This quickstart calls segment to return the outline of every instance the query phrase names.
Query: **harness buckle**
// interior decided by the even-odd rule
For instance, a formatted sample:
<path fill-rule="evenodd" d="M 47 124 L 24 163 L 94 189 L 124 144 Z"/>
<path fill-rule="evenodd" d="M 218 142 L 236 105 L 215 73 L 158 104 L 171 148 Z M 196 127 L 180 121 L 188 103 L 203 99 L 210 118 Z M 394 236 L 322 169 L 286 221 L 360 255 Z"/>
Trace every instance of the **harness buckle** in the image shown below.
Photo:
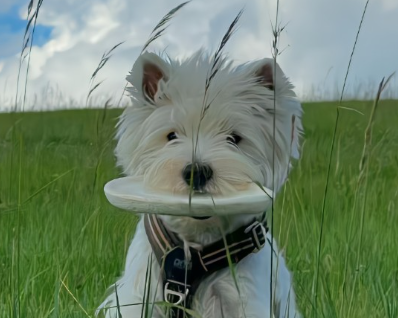
<path fill-rule="evenodd" d="M 265 237 L 264 232 L 264 228 L 262 224 L 260 222 L 256 221 L 245 230 L 245 233 L 251 232 L 253 243 L 255 246 L 255 248 L 253 252 L 256 253 L 260 251 L 265 245 L 266 240 Z"/>
<path fill-rule="evenodd" d="M 173 290 L 169 288 L 169 286 L 170 282 L 166 282 L 164 289 L 164 298 L 166 302 L 172 304 L 176 306 L 181 304 L 186 300 L 189 293 L 189 289 L 187 288 L 185 288 L 185 293 Z M 175 296 L 177 299 L 174 301 Z"/>

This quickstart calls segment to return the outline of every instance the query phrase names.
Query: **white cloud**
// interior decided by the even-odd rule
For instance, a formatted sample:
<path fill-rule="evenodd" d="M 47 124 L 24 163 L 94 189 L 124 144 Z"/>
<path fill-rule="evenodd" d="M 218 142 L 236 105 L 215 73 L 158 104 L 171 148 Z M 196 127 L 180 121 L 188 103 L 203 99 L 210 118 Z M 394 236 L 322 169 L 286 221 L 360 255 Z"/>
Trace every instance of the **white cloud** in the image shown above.
<path fill-rule="evenodd" d="M 393 10 L 398 8 L 398 1 L 394 0 L 381 0 L 382 3 L 385 10 Z"/>
<path fill-rule="evenodd" d="M 15 5 L 21 5 L 23 2 L 23 0 L 1 0 L 0 11 L 0 13 L 3 13 L 8 11 Z"/>
<path fill-rule="evenodd" d="M 96 94 L 120 96 L 124 85 L 124 78 L 138 55 L 150 32 L 163 15 L 180 1 L 165 1 L 157 0 L 132 2 L 127 0 L 53 1 L 44 0 L 38 23 L 52 27 L 51 40 L 41 47 L 33 47 L 28 89 L 30 101 L 49 84 L 58 87 L 64 96 L 69 96 L 82 101 L 88 90 L 89 80 L 103 53 L 118 42 L 125 41 L 98 76 L 98 80 L 106 79 Z M 313 88 L 334 93 L 336 86 L 341 86 L 365 1 L 355 0 L 351 1 L 285 0 L 280 2 L 280 23 L 287 26 L 281 37 L 280 49 L 285 49 L 279 58 L 282 67 L 297 86 L 297 91 L 303 95 Z M 244 5 L 245 9 L 239 28 L 226 49 L 232 57 L 242 62 L 271 55 L 271 23 L 274 19 L 275 1 L 254 0 L 249 3 L 243 0 L 226 0 L 218 1 L 205 0 L 191 2 L 177 14 L 165 35 L 152 45 L 151 49 L 162 50 L 166 48 L 171 56 L 187 55 L 202 47 L 213 49 L 217 46 L 228 25 Z M 394 41 L 398 27 L 398 8 L 396 0 L 383 0 L 383 7 L 370 3 L 349 78 L 350 87 L 358 86 L 358 82 L 376 82 L 384 76 L 398 69 L 398 43 Z M 0 103 L 14 95 L 18 62 L 18 56 L 9 56 L 0 61 L 3 66 L 0 76 L 0 92 L 7 81 L 7 96 L 0 97 Z"/>

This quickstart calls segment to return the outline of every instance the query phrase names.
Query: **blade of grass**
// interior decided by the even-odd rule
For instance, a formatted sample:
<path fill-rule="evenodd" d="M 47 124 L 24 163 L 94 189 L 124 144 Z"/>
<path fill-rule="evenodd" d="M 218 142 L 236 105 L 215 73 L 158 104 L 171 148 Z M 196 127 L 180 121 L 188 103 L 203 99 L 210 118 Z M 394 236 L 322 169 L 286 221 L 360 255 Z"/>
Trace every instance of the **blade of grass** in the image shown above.
<path fill-rule="evenodd" d="M 374 101 L 369 119 L 368 124 L 365 130 L 364 143 L 363 150 L 359 165 L 358 188 L 364 183 L 363 196 L 364 200 L 362 206 L 360 220 L 359 235 L 360 233 L 358 248 L 357 247 L 356 269 L 354 275 L 354 280 L 348 310 L 348 315 L 349 317 L 352 309 L 352 307 L 355 293 L 356 289 L 357 281 L 360 270 L 361 250 L 362 250 L 363 236 L 367 203 L 368 195 L 369 172 L 370 162 L 369 163 L 370 158 L 372 143 L 373 130 L 373 126 L 381 95 L 383 91 L 386 87 L 394 74 L 391 74 L 386 80 L 383 78 L 379 85 L 378 91 Z"/>
<path fill-rule="evenodd" d="M 68 293 L 73 299 L 76 303 L 86 316 L 87 317 L 91 318 L 91 317 L 81 304 L 78 300 L 73 294 L 63 280 L 60 278 L 61 283 L 64 288 L 65 288 Z"/>
<path fill-rule="evenodd" d="M 59 307 L 59 294 L 60 288 L 61 288 L 59 279 L 58 278 L 55 285 L 54 294 L 54 310 L 52 314 L 52 317 L 54 318 L 58 318 L 59 316 L 60 311 Z"/>
<path fill-rule="evenodd" d="M 152 278 L 152 256 L 153 254 L 151 252 L 149 259 L 149 265 L 148 263 L 149 269 L 148 275 L 147 288 L 147 292 L 145 296 L 145 302 L 144 304 L 145 308 L 145 318 L 151 318 L 150 314 L 149 316 L 150 310 L 149 311 L 150 299 L 151 286 Z"/>
<path fill-rule="evenodd" d="M 317 258 L 315 279 L 314 288 L 313 299 L 314 307 L 313 316 L 317 315 L 318 284 L 319 279 L 320 263 L 320 258 L 323 235 L 324 227 L 324 223 L 326 204 L 326 199 L 328 194 L 331 171 L 332 161 L 338 128 L 340 112 L 338 107 L 336 107 L 336 116 L 331 144 L 329 154 L 327 171 L 326 182 L 324 190 L 321 213 L 321 219 L 319 239 L 318 243 L 317 252 Z M 359 36 L 367 9 L 369 0 L 367 0 L 362 15 L 353 46 L 349 60 L 346 72 L 340 97 L 339 106 L 342 106 L 343 99 L 346 85 L 348 77 Z"/>
<path fill-rule="evenodd" d="M 146 315 L 146 304 L 148 299 L 147 298 L 147 290 L 149 287 L 150 282 L 149 277 L 149 276 L 151 265 L 149 262 L 149 258 L 148 256 L 147 266 L 145 276 L 144 288 L 143 295 L 143 299 L 141 311 L 141 318 L 147 318 Z"/>
<path fill-rule="evenodd" d="M 30 0 L 29 4 L 28 5 L 28 11 L 26 19 L 27 23 L 25 30 L 24 36 L 22 42 L 22 46 L 20 55 L 19 59 L 19 63 L 17 77 L 16 93 L 15 98 L 14 112 L 16 112 L 18 108 L 19 83 L 22 67 L 22 63 L 24 59 L 23 55 L 28 45 L 30 37 L 27 34 L 30 28 L 34 16 L 33 14 L 31 18 L 29 18 L 33 7 L 33 0 Z"/>
<path fill-rule="evenodd" d="M 16 297 L 15 301 L 16 307 L 16 311 L 18 318 L 21 317 L 20 294 L 20 263 L 21 229 L 21 201 L 22 179 L 22 161 L 23 141 L 23 137 L 21 133 L 19 143 L 19 156 L 18 179 L 18 194 L 17 217 L 17 228 L 16 232 L 17 240 L 16 267 L 17 265 L 16 272 Z"/>
<path fill-rule="evenodd" d="M 33 26 L 30 38 L 31 38 L 29 49 L 28 59 L 25 77 L 24 94 L 23 98 L 22 111 L 24 111 L 25 106 L 26 102 L 27 92 L 27 88 L 28 76 L 30 67 L 31 55 L 34 39 L 35 32 L 37 23 L 37 21 L 41 6 L 42 6 L 43 0 L 38 0 L 35 11 L 32 18 L 34 20 L 33 25 Z"/>
<path fill-rule="evenodd" d="M 232 277 L 234 282 L 234 284 L 238 293 L 241 306 L 244 317 L 246 317 L 246 315 L 244 305 L 242 301 L 241 300 L 241 292 L 239 286 L 237 277 L 235 269 L 235 265 L 233 264 L 231 256 L 225 234 L 222 228 L 220 228 L 227 256 L 228 266 Z"/>
<path fill-rule="evenodd" d="M 32 199 L 58 180 L 65 176 L 71 172 L 75 170 L 75 168 L 74 168 L 65 172 L 51 181 L 46 184 L 39 189 L 22 202 L 21 205 L 23 205 L 30 201 Z"/>
<path fill-rule="evenodd" d="M 199 134 L 201 125 L 206 113 L 212 104 L 208 102 L 208 91 L 210 87 L 212 81 L 223 65 L 222 53 L 227 43 L 235 31 L 239 20 L 243 12 L 243 9 L 238 12 L 237 15 L 229 26 L 220 43 L 214 55 L 212 65 L 209 70 L 205 82 L 205 89 L 202 106 L 201 114 L 198 125 L 193 149 L 192 150 L 192 167 L 196 168 L 196 155 L 199 139 Z M 191 171 L 191 188 L 192 188 L 193 182 L 194 168 Z M 189 193 L 189 206 L 191 206 L 192 189 Z M 194 138 L 194 134 L 192 134 L 192 138 Z"/>
<path fill-rule="evenodd" d="M 117 289 L 117 285 L 115 282 L 115 292 L 116 302 L 117 314 L 117 318 L 123 318 L 120 310 L 120 306 L 119 297 Z"/>
<path fill-rule="evenodd" d="M 90 79 L 89 90 L 89 91 L 86 97 L 86 108 L 88 105 L 89 99 L 92 94 L 104 81 L 105 80 L 101 81 L 93 86 L 92 86 L 98 74 L 111 58 L 112 57 L 112 53 L 120 46 L 125 42 L 123 41 L 115 45 L 109 50 L 104 53 L 101 58 L 99 63 L 93 73 Z"/>
<path fill-rule="evenodd" d="M 277 83 L 276 75 L 277 63 L 277 58 L 279 54 L 278 50 L 279 46 L 279 40 L 281 33 L 284 29 L 279 27 L 279 7 L 281 1 L 277 0 L 276 4 L 275 21 L 275 25 L 272 25 L 273 36 L 272 53 L 274 62 L 273 69 L 273 82 Z M 273 142 L 272 167 L 272 191 L 275 192 L 275 170 L 276 150 L 275 148 L 276 142 L 276 90 L 275 88 L 273 91 L 273 130 L 272 134 Z M 270 266 L 271 270 L 270 271 L 270 317 L 274 316 L 274 291 L 273 284 L 274 286 L 273 275 L 274 257 L 274 253 L 271 253 Z M 271 206 L 271 223 L 270 225 L 271 241 L 270 243 L 272 251 L 274 246 L 273 242 L 274 236 L 274 220 L 275 202 L 272 197 Z"/>
<path fill-rule="evenodd" d="M 190 2 L 191 1 L 186 1 L 175 7 L 171 10 L 164 16 L 162 18 L 155 27 L 152 31 L 148 40 L 147 41 L 144 45 L 141 51 L 141 55 L 148 47 L 148 46 L 161 36 L 162 36 L 164 32 L 168 27 L 168 25 L 167 25 L 170 21 L 180 9 Z M 127 81 L 117 104 L 117 107 L 120 107 L 121 101 L 123 97 L 127 87 L 128 84 Z"/>

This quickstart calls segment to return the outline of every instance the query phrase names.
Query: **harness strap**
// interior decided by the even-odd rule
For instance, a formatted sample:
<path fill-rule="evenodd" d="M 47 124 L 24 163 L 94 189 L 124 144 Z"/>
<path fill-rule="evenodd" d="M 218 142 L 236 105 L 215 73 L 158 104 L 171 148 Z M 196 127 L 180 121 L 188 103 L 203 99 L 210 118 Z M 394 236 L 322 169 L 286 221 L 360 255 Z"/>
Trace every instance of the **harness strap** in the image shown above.
<path fill-rule="evenodd" d="M 236 264 L 251 253 L 256 253 L 265 246 L 267 227 L 258 221 L 254 221 L 250 224 L 239 228 L 222 239 L 209 245 L 204 247 L 202 251 L 190 247 L 191 260 L 186 260 L 183 244 L 175 234 L 167 229 L 156 215 L 147 213 L 144 217 L 145 230 L 154 253 L 162 270 L 164 289 L 164 300 L 174 305 L 186 308 L 190 308 L 192 298 L 204 277 L 210 274 L 229 266 L 229 262 Z M 171 311 L 171 317 L 176 318 L 181 318 L 185 316 L 185 312 L 174 307 Z"/>
<path fill-rule="evenodd" d="M 163 256 L 167 254 L 172 249 L 180 244 L 180 241 L 173 232 L 167 230 L 164 226 L 160 219 L 153 214 L 146 214 L 144 218 L 144 224 L 147 235 L 155 255 L 159 263 L 162 264 L 163 260 Z"/>
<path fill-rule="evenodd" d="M 228 255 L 229 254 L 232 263 L 236 264 L 249 254 L 257 252 L 265 246 L 265 235 L 266 231 L 263 225 L 259 221 L 255 221 L 248 226 L 239 228 L 233 232 L 225 236 L 225 242 L 224 239 L 218 241 L 203 248 L 201 255 L 201 260 L 208 272 L 213 272 L 229 266 Z"/>

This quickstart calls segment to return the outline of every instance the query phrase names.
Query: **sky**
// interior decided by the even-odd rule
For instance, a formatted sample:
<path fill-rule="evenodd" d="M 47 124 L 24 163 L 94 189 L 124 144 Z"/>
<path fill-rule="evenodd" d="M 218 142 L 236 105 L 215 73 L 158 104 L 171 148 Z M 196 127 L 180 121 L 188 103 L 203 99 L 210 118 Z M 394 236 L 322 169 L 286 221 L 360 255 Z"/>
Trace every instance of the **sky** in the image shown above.
<path fill-rule="evenodd" d="M 90 105 L 99 106 L 111 97 L 115 104 L 122 95 L 126 77 L 153 28 L 163 15 L 183 1 L 166 0 L 44 0 L 40 9 L 35 32 L 27 81 L 25 110 L 73 107 L 84 107 L 90 86 L 90 78 L 104 53 L 118 43 L 124 41 L 114 52 L 111 59 L 97 75 L 96 82 L 104 81 L 95 91 Z M 280 0 L 279 23 L 285 27 L 280 39 L 278 62 L 296 87 L 296 92 L 303 100 L 326 99 L 338 99 L 344 79 L 348 63 L 366 0 Z M 276 0 L 193 0 L 176 14 L 166 33 L 149 47 L 149 51 L 166 51 L 170 57 L 180 58 L 188 56 L 202 47 L 213 53 L 227 28 L 241 8 L 245 8 L 238 29 L 224 50 L 236 64 L 272 56 L 272 24 L 275 20 Z M 378 84 L 382 78 L 398 70 L 398 0 L 370 0 L 356 48 L 347 82 L 346 98 L 373 98 Z M 28 0 L 0 0 L 0 110 L 7 111 L 15 104 L 19 61 L 26 21 Z M 22 66 L 19 88 L 19 100 L 23 96 L 27 57 Z M 394 78 L 385 97 L 398 97 L 398 81 Z M 123 102 L 129 100 L 123 96 Z"/>

